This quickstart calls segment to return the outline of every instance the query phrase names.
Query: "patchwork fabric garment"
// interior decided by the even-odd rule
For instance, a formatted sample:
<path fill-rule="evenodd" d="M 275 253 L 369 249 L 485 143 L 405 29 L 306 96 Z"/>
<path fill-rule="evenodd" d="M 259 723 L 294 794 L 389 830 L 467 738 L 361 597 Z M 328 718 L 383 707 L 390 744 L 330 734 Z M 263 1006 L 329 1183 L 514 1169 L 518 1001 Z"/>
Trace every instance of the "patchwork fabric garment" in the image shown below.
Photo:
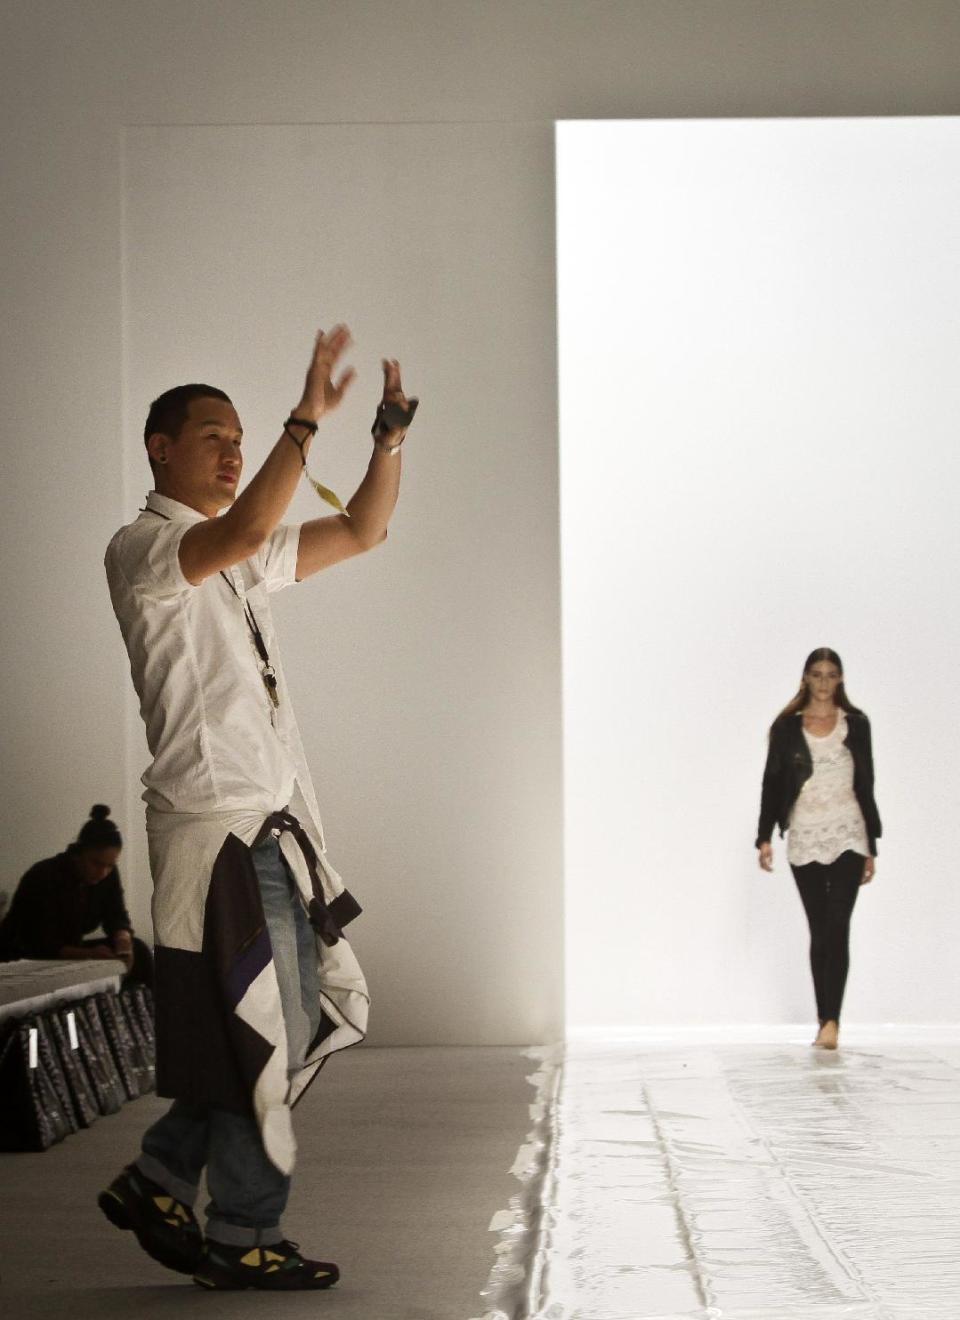
<path fill-rule="evenodd" d="M 157 1089 L 160 1095 L 256 1114 L 270 1161 L 289 1174 L 296 1156 L 289 1111 L 331 1053 L 364 1038 L 370 1004 L 364 977 L 342 928 L 361 911 L 327 858 L 316 800 L 277 651 L 269 604 L 270 593 L 295 582 L 299 527 L 279 526 L 256 556 L 193 587 L 179 566 L 179 540 L 204 515 L 153 491 L 140 518 L 114 535 L 105 558 L 111 598 L 125 640 L 152 757 L 145 782 L 156 948 Z M 320 989 L 319 1028 L 302 1065 L 290 1076 L 279 988 L 250 849 L 273 829 L 315 932 Z M 273 683 L 263 680 L 267 652 Z"/>
<path fill-rule="evenodd" d="M 363 977 L 349 942 L 341 936 L 342 927 L 361 911 L 319 846 L 300 801 L 301 820 L 291 812 L 270 813 L 266 818 L 255 812 L 192 814 L 148 811 L 147 824 L 154 889 L 153 908 L 156 942 L 157 1091 L 161 1095 L 243 1111 L 253 1102 L 268 1156 L 283 1173 L 292 1171 L 295 1149 L 289 1111 L 331 1053 L 361 1040 L 365 1034 L 369 1002 Z M 279 844 L 316 931 L 322 1025 L 299 1072 L 289 1080 L 286 1035 L 277 980 L 250 848 L 269 829 L 280 829 Z"/>

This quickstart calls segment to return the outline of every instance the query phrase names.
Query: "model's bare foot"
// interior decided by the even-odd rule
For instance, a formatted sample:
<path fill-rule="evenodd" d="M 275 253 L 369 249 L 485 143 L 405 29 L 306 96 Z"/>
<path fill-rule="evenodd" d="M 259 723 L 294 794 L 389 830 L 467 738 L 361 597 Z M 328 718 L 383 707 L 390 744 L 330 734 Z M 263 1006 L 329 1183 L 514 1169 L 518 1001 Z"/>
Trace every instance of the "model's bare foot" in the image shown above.
<path fill-rule="evenodd" d="M 815 1047 L 831 1050 L 836 1050 L 838 1046 L 838 1025 L 836 1021 L 830 1020 L 821 1024 L 817 1037 L 813 1043 Z"/>

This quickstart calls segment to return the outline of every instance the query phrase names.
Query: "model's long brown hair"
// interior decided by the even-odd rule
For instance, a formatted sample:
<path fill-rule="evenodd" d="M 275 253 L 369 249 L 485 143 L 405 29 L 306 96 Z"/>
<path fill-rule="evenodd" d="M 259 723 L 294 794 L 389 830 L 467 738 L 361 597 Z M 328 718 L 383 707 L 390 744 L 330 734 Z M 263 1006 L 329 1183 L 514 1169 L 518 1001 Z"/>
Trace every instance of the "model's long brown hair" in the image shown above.
<path fill-rule="evenodd" d="M 836 667 L 841 679 L 833 698 L 840 708 L 849 713 L 859 713 L 858 708 L 853 705 L 847 695 L 843 678 L 844 671 L 840 656 L 832 648 L 820 647 L 811 652 L 804 664 L 801 681 L 797 692 L 776 718 L 794 715 L 805 709 L 810 700 L 810 691 L 806 680 L 814 665 L 821 662 L 828 662 Z"/>

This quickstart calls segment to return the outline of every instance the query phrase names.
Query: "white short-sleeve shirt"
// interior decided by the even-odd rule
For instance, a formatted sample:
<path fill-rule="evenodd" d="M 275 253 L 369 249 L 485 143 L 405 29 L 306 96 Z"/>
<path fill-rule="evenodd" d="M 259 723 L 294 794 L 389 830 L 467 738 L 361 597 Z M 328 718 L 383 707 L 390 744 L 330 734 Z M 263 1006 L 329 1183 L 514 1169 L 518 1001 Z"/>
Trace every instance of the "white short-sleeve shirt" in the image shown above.
<path fill-rule="evenodd" d="M 295 582 L 300 527 L 279 525 L 256 555 L 229 570 L 209 576 L 197 587 L 186 581 L 179 563 L 179 544 L 188 527 L 204 520 L 204 514 L 152 491 L 140 516 L 115 534 L 106 550 L 105 563 L 112 603 L 126 646 L 153 762 L 143 774 L 144 800 L 157 810 L 197 813 L 248 808 L 268 814 L 289 804 L 298 783 L 313 814 L 317 806 L 280 662 L 270 608 L 269 594 Z M 262 678 L 263 665 L 245 616 L 244 599 L 252 611 L 276 674 L 279 705 L 274 707 Z"/>

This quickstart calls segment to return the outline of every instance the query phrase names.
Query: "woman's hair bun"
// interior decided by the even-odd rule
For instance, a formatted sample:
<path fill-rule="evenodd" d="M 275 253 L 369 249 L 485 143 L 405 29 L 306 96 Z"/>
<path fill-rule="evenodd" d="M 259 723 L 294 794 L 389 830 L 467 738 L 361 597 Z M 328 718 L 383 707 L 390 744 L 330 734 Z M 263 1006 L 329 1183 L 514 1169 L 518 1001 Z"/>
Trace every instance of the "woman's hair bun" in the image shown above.
<path fill-rule="evenodd" d="M 104 804 L 95 804 L 90 811 L 88 820 L 84 824 L 78 836 L 77 845 L 85 848 L 122 847 L 122 839 L 116 824 L 110 817 L 110 807 Z"/>

